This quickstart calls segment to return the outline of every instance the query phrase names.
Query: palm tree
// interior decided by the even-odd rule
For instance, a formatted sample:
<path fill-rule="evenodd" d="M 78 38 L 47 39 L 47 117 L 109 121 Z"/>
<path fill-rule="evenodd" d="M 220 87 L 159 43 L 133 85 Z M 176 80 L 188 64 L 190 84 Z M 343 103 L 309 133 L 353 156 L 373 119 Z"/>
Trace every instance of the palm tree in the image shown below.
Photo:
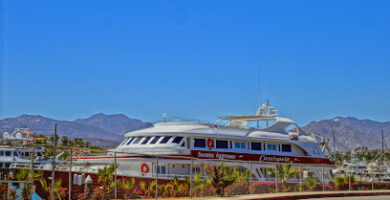
<path fill-rule="evenodd" d="M 274 174 L 276 178 L 280 179 L 281 181 L 282 188 L 286 189 L 285 187 L 288 180 L 292 178 L 293 176 L 297 175 L 300 171 L 299 169 L 295 169 L 291 168 L 291 164 L 284 165 L 280 164 L 277 164 L 276 167 L 276 169 L 271 169 L 271 173 L 273 173 Z"/>
<path fill-rule="evenodd" d="M 118 165 L 111 164 L 110 166 L 106 166 L 102 169 L 99 169 L 98 172 L 98 180 L 100 184 L 101 182 L 103 189 L 103 199 L 107 199 L 107 195 L 108 195 L 111 189 L 115 187 L 114 184 L 115 184 L 112 179 L 113 179 L 113 175 L 118 166 Z"/>
<path fill-rule="evenodd" d="M 224 196 L 224 192 L 225 188 L 231 185 L 235 182 L 237 181 L 241 181 L 245 180 L 246 181 L 249 175 L 250 174 L 248 170 L 246 172 L 242 173 L 241 174 L 239 170 L 233 168 L 224 166 L 223 162 L 220 163 L 210 168 L 210 167 L 206 168 L 206 171 L 211 180 L 211 183 L 215 189 L 217 194 L 218 194 L 222 197 Z"/>
<path fill-rule="evenodd" d="M 61 146 L 64 146 L 62 147 L 67 146 L 69 145 L 69 140 L 67 136 L 63 136 L 61 139 Z"/>
<path fill-rule="evenodd" d="M 140 188 L 142 192 L 143 192 L 145 197 L 151 197 L 154 193 L 155 191 L 156 181 L 153 181 L 148 184 L 147 185 L 144 181 L 140 182 Z"/>
<path fill-rule="evenodd" d="M 133 178 L 129 179 L 131 180 L 122 179 L 122 181 L 120 185 L 120 186 L 124 191 L 124 198 L 127 199 L 132 198 L 133 194 L 134 187 L 135 185 L 135 179 Z"/>
<path fill-rule="evenodd" d="M 66 193 L 67 188 L 65 188 L 61 187 L 62 183 L 62 181 L 61 179 L 57 179 L 59 180 L 55 181 L 54 188 L 54 199 L 58 199 L 60 200 L 65 199 Z M 41 185 L 47 194 L 48 194 L 47 199 L 51 199 L 51 184 L 48 184 L 45 178 L 38 179 L 41 184 Z"/>
<path fill-rule="evenodd" d="M 202 179 L 202 173 L 201 172 L 197 173 L 194 177 L 193 181 L 194 187 L 194 189 L 202 193 L 201 194 L 203 197 L 204 195 L 204 191 L 207 185 L 211 185 L 211 180 L 206 178 Z M 195 191 L 195 195 L 197 194 Z"/>
<path fill-rule="evenodd" d="M 29 199 L 32 193 L 32 187 L 34 180 L 36 180 L 39 176 L 40 178 L 40 174 L 32 172 L 30 172 L 32 171 L 27 169 L 21 168 L 16 176 L 16 177 L 18 181 L 22 181 L 24 186 L 23 185 L 22 194 L 22 199 Z"/>

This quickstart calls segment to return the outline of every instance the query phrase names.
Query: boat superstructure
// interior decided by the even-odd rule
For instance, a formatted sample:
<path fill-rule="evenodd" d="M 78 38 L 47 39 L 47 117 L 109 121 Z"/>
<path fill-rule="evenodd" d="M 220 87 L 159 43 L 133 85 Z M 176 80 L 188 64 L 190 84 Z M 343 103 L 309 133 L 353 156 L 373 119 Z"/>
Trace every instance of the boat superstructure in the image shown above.
<path fill-rule="evenodd" d="M 34 145 L 34 149 L 32 148 L 32 144 L 34 140 L 34 134 L 27 128 L 16 128 L 13 132 L 9 133 L 7 132 L 3 133 L 1 142 L 0 147 L 0 169 L 14 169 L 26 167 L 30 166 L 33 160 L 34 165 L 38 166 L 42 164 L 47 163 L 48 157 L 44 156 L 46 149 L 42 146 Z"/>
<path fill-rule="evenodd" d="M 160 178 L 171 178 L 175 176 L 187 176 L 191 173 L 198 172 L 205 174 L 204 165 L 215 165 L 223 161 L 225 165 L 251 170 L 253 181 L 276 181 L 270 169 L 279 164 L 287 164 L 291 163 L 292 167 L 306 170 L 307 177 L 317 177 L 320 181 L 325 182 L 333 176 L 331 172 L 334 167 L 334 162 L 327 157 L 324 152 L 327 148 L 327 143 L 325 139 L 313 134 L 306 133 L 299 128 L 295 122 L 287 118 L 277 117 L 274 109 L 268 104 L 264 104 L 259 109 L 256 115 L 221 116 L 219 120 L 228 120 L 227 124 L 215 123 L 185 122 L 176 121 L 155 123 L 152 127 L 126 133 L 123 141 L 106 156 L 84 157 L 73 158 L 74 162 L 74 170 L 84 170 L 88 172 L 95 172 L 108 163 L 119 162 L 119 167 L 117 173 L 124 176 L 145 177 L 153 177 L 157 169 Z M 251 127 L 247 125 L 252 122 L 257 122 L 257 127 Z"/>

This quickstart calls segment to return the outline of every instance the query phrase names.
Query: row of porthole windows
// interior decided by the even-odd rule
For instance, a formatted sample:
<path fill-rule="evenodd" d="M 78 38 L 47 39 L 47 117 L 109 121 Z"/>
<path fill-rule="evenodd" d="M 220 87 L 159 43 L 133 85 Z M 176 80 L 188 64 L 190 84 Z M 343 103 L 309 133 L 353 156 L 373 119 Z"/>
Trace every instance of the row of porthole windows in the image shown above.
<path fill-rule="evenodd" d="M 233 141 L 223 140 L 215 140 L 215 148 L 220 149 L 247 149 L 259 151 L 264 150 L 268 150 L 286 152 L 292 152 L 291 144 L 283 144 L 271 143 L 251 142 Z M 194 138 L 194 148 L 206 148 L 206 139 L 198 138 Z"/>
<path fill-rule="evenodd" d="M 133 145 L 140 144 L 138 145 L 155 144 L 167 144 L 169 143 L 180 144 L 183 139 L 183 137 L 179 136 L 167 136 L 163 137 L 159 136 L 150 136 L 144 137 L 141 136 L 137 137 L 133 137 L 127 138 L 119 145 L 126 146 Z M 184 141 L 183 144 L 180 146 L 184 146 L 185 145 Z"/>

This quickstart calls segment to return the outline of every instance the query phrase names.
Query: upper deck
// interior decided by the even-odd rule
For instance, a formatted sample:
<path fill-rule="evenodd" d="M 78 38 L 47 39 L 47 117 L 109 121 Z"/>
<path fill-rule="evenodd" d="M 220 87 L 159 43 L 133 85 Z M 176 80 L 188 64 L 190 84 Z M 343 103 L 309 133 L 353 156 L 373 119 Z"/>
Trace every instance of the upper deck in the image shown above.
<path fill-rule="evenodd" d="M 201 150 L 205 151 L 228 152 L 235 152 L 255 154 L 263 154 L 289 156 L 297 156 L 323 158 L 325 157 L 316 138 L 313 135 L 302 133 L 294 121 L 284 118 L 276 118 L 275 123 L 265 128 L 261 129 L 246 127 L 233 126 L 230 124 L 224 126 L 210 123 L 188 122 L 171 122 L 157 123 L 152 127 L 131 132 L 125 134 L 125 140 L 117 147 L 117 151 L 137 153 L 175 155 L 191 154 L 191 151 Z M 212 140 L 213 146 L 208 145 L 209 140 Z"/>

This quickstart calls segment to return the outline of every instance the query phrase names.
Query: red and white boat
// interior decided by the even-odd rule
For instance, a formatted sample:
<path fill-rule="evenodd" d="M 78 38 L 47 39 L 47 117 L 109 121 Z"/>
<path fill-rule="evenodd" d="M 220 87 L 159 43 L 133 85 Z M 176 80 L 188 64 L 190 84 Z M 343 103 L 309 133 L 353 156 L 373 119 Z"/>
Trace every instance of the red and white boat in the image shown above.
<path fill-rule="evenodd" d="M 180 179 L 191 174 L 200 172 L 205 174 L 204 165 L 215 165 L 223 161 L 225 165 L 251 170 L 253 181 L 276 181 L 269 169 L 274 168 L 276 164 L 286 164 L 291 163 L 293 168 L 301 168 L 305 178 L 316 177 L 322 182 L 326 183 L 331 178 L 335 163 L 326 156 L 324 152 L 327 148 L 327 141 L 323 138 L 310 133 L 304 133 L 293 120 L 276 116 L 275 111 L 269 104 L 263 104 L 259 109 L 256 115 L 221 116 L 219 120 L 228 120 L 227 124 L 221 125 L 220 121 L 216 123 L 184 122 L 167 122 L 155 123 L 153 127 L 143 129 L 127 133 L 123 142 L 105 156 L 74 157 L 72 171 L 77 172 L 96 173 L 101 168 L 110 163 L 116 162 L 120 165 L 116 173 L 121 176 L 145 178 L 155 178 L 156 174 L 162 179 L 170 179 L 177 175 Z M 257 127 L 248 127 L 252 123 Z"/>

